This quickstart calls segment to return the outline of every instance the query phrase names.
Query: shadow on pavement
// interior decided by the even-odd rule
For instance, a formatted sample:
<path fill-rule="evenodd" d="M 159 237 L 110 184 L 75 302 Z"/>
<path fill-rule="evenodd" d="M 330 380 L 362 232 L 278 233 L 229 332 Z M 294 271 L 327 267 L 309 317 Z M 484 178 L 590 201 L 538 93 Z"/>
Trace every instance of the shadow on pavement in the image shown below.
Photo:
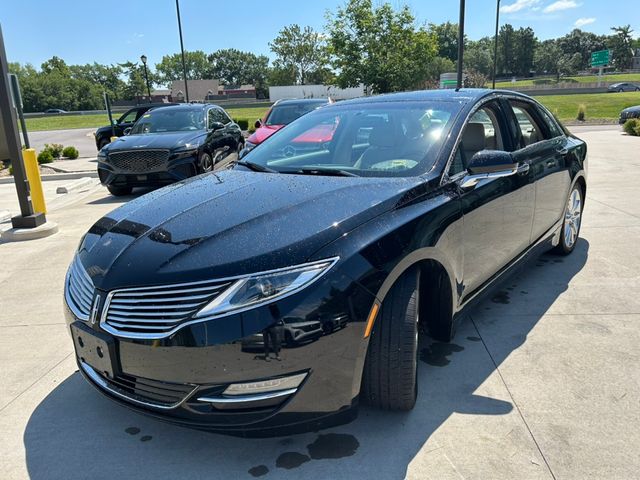
<path fill-rule="evenodd" d="M 340 478 L 351 476 L 378 478 L 405 478 L 409 464 L 432 434 L 453 414 L 480 415 L 506 415 L 514 409 L 509 401 L 480 396 L 475 392 L 495 370 L 511 353 L 525 342 L 528 334 L 587 261 L 589 243 L 582 238 L 570 257 L 543 256 L 525 266 L 521 273 L 509 279 L 501 290 L 477 306 L 462 323 L 453 343 L 445 344 L 425 339 L 420 362 L 418 404 L 410 413 L 391 413 L 361 407 L 359 418 L 352 423 L 325 431 L 270 439 L 244 439 L 190 430 L 162 423 L 134 413 L 105 399 L 83 380 L 77 372 L 66 379 L 43 400 L 30 417 L 24 435 L 28 471 L 32 479 L 69 478 L 247 478 L 270 474 L 271 478 L 288 473 L 295 478 Z M 489 357 L 481 334 L 488 325 L 509 331 L 509 340 Z"/>

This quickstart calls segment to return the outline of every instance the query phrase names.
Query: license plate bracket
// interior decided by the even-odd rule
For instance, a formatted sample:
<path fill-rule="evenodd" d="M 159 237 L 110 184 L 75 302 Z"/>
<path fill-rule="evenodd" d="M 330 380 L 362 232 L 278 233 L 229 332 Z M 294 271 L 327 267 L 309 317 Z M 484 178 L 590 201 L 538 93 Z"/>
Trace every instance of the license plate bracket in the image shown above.
<path fill-rule="evenodd" d="M 113 338 L 101 332 L 95 331 L 88 326 L 81 322 L 77 321 L 71 324 L 71 331 L 77 357 L 99 373 L 113 379 L 120 371 L 117 360 L 116 344 Z"/>

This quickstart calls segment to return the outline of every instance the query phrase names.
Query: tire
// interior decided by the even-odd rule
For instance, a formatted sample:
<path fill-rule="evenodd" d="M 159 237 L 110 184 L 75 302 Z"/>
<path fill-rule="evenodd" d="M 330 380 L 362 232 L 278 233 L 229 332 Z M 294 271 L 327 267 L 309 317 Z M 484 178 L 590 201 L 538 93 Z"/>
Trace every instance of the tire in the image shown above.
<path fill-rule="evenodd" d="M 98 151 L 102 150 L 102 148 L 103 148 L 111 142 L 108 139 L 104 138 L 100 140 L 98 146 Z"/>
<path fill-rule="evenodd" d="M 211 155 L 205 152 L 203 152 L 200 157 L 199 162 L 200 170 L 203 172 L 208 172 L 213 171 L 214 167 L 214 161 L 211 156 Z"/>
<path fill-rule="evenodd" d="M 245 145 L 243 141 L 239 141 L 238 144 L 236 151 L 237 155 L 238 154 L 244 149 Z"/>
<path fill-rule="evenodd" d="M 553 250 L 554 253 L 562 255 L 568 255 L 574 250 L 578 240 L 580 231 L 582 215 L 584 204 L 584 194 L 581 185 L 575 184 L 571 190 L 568 196 L 566 205 L 565 206 L 563 223 L 562 225 L 559 244 Z"/>
<path fill-rule="evenodd" d="M 132 191 L 132 187 L 128 186 L 118 186 L 110 185 L 106 187 L 110 193 L 115 196 L 121 196 L 130 195 Z"/>
<path fill-rule="evenodd" d="M 414 407 L 417 398 L 418 324 L 418 288 L 417 271 L 405 273 L 394 285 L 382 304 L 372 332 L 364 368 L 361 394 L 361 398 L 368 404 L 385 410 L 408 411 Z"/>

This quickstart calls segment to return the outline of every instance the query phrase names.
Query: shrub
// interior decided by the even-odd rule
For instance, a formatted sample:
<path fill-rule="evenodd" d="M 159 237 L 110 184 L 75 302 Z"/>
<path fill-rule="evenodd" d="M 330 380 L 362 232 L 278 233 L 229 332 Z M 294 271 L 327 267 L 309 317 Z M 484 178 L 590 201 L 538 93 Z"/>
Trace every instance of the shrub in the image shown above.
<path fill-rule="evenodd" d="M 13 168 L 10 164 L 9 169 L 9 173 L 12 177 L 13 175 Z"/>
<path fill-rule="evenodd" d="M 68 146 L 64 148 L 62 152 L 62 156 L 69 159 L 77 159 L 79 155 L 79 153 L 76 147 L 72 146 Z"/>
<path fill-rule="evenodd" d="M 53 163 L 54 159 L 54 158 L 50 150 L 49 150 L 45 148 L 45 149 L 38 154 L 37 160 L 39 164 Z"/>
<path fill-rule="evenodd" d="M 54 159 L 57 159 L 61 157 L 64 148 L 62 144 L 45 144 L 45 147 L 43 151 L 49 151 L 51 155 Z"/>
<path fill-rule="evenodd" d="M 248 130 L 249 125 L 249 121 L 246 119 L 240 119 L 236 120 L 236 122 L 243 131 Z"/>
<path fill-rule="evenodd" d="M 586 113 L 586 105 L 584 104 L 580 104 L 578 108 L 578 112 L 577 117 L 576 117 L 578 121 L 585 121 Z"/>
<path fill-rule="evenodd" d="M 636 126 L 634 130 L 635 132 L 635 136 L 640 136 L 640 122 L 638 122 L 638 124 Z"/>
<path fill-rule="evenodd" d="M 626 121 L 623 125 L 623 131 L 629 135 L 635 136 L 638 135 L 637 130 L 638 129 L 640 129 L 640 120 L 635 118 L 633 118 L 626 120 Z"/>

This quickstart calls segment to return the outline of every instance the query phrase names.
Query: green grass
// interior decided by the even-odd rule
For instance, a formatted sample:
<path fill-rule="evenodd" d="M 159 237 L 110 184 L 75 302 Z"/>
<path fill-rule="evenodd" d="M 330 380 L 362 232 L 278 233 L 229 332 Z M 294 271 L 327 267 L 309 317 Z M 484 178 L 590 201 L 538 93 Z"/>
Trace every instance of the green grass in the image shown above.
<path fill-rule="evenodd" d="M 627 92 L 623 93 L 609 93 L 587 94 L 563 95 L 539 96 L 535 98 L 544 105 L 562 121 L 575 120 L 579 109 L 579 105 L 584 104 L 586 107 L 586 121 L 599 120 L 613 120 L 618 118 L 621 110 L 627 107 L 640 104 L 640 92 Z"/>
<path fill-rule="evenodd" d="M 602 80 L 604 82 L 640 82 L 640 73 L 636 73 L 632 74 L 603 75 Z M 533 79 L 527 79 L 525 80 L 519 80 L 514 83 L 507 81 L 496 82 L 496 87 L 499 88 L 507 88 L 506 89 L 515 87 L 534 86 Z M 588 76 L 574 76 L 561 78 L 561 81 L 575 81 L 579 83 L 590 83 L 598 81 L 598 75 L 590 75 Z M 538 84 L 537 86 L 544 88 L 545 84 Z M 555 78 L 550 80 L 555 84 Z"/>
<path fill-rule="evenodd" d="M 81 128 L 97 128 L 103 126 L 109 125 L 108 115 L 104 114 L 98 114 L 94 115 L 85 115 L 55 116 L 25 119 L 28 131 L 34 131 L 55 130 Z M 227 111 L 235 120 L 247 119 L 250 126 L 259 118 L 262 118 L 268 107 L 242 107 L 227 109 Z M 115 120 L 122 115 L 122 112 L 113 115 Z"/>

